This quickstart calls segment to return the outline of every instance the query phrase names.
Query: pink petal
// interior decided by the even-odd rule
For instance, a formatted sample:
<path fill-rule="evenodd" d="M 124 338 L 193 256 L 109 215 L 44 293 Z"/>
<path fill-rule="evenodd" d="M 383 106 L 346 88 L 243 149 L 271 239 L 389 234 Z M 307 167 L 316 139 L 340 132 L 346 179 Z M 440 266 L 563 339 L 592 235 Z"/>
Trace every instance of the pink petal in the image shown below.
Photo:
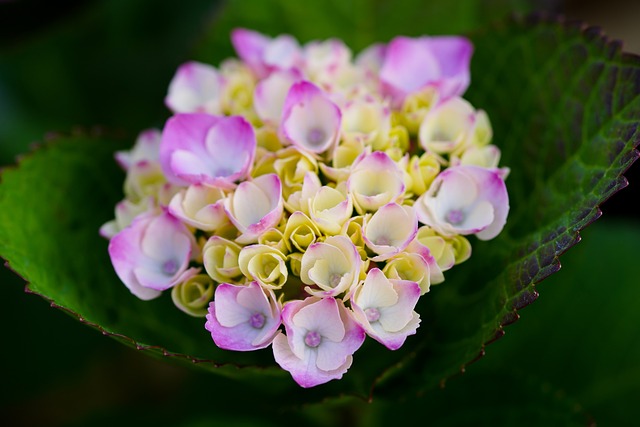
<path fill-rule="evenodd" d="M 290 372 L 294 380 L 303 388 L 308 388 L 323 384 L 335 379 L 340 379 L 347 371 L 351 366 L 353 359 L 351 355 L 345 358 L 345 362 L 337 369 L 329 371 L 324 371 L 317 368 L 316 363 L 316 354 L 311 354 L 308 360 L 301 360 L 293 353 L 289 345 L 287 338 L 284 334 L 280 333 L 274 338 L 273 345 L 274 359 L 282 368 Z"/>
<path fill-rule="evenodd" d="M 221 79 L 216 69 L 210 65 L 192 61 L 180 66 L 172 80 L 169 86 L 169 92 L 165 99 L 165 105 L 175 113 L 185 113 L 206 112 L 212 114 L 220 114 L 220 93 Z"/>
<path fill-rule="evenodd" d="M 270 123 L 277 126 L 281 118 L 285 100 L 290 89 L 293 84 L 301 80 L 301 76 L 299 72 L 293 71 L 277 71 L 270 74 L 267 78 L 260 81 L 256 86 L 254 93 L 254 108 L 260 119 L 264 122 Z"/>
<path fill-rule="evenodd" d="M 321 89 L 307 81 L 301 81 L 292 86 L 285 101 L 281 125 L 285 137 L 297 147 L 308 152 L 321 153 L 330 149 L 337 143 L 339 135 L 341 122 L 341 115 L 340 110 Z"/>
<path fill-rule="evenodd" d="M 274 341 L 273 346 L 274 356 L 278 364 L 284 369 L 289 371 L 296 382 L 304 387 L 310 387 L 340 378 L 350 366 L 352 361 L 352 354 L 361 346 L 365 337 L 364 330 L 352 319 L 344 305 L 333 298 L 318 299 L 312 296 L 303 301 L 295 300 L 287 303 L 283 308 L 282 317 L 287 336 L 279 334 Z M 332 323 L 338 321 L 342 323 L 344 330 L 343 338 L 338 342 L 333 341 L 328 337 L 322 336 L 316 348 L 305 345 L 305 338 L 307 333 L 320 331 L 322 320 Z M 296 317 L 305 308 L 314 308 L 303 313 L 300 319 L 301 323 L 319 328 L 310 330 L 297 324 Z M 315 318 L 313 314 L 324 315 L 324 318 Z M 319 307 L 317 313 L 311 313 L 316 311 L 315 305 Z"/>
<path fill-rule="evenodd" d="M 314 330 L 318 332 L 323 336 L 335 342 L 339 342 L 345 337 L 345 328 L 340 318 L 337 304 L 335 299 L 331 298 L 325 298 L 314 304 L 308 305 L 299 310 L 292 318 L 294 324 L 298 327 L 304 328 L 308 330 Z"/>
<path fill-rule="evenodd" d="M 133 223 L 121 231 L 112 238 L 109 245 L 109 252 L 115 271 L 126 286 L 136 295 L 143 295 L 142 298 L 158 296 L 154 293 L 141 292 L 140 287 L 150 288 L 159 291 L 167 289 L 193 275 L 197 274 L 198 269 L 187 269 L 189 261 L 197 249 L 194 237 L 184 225 L 168 213 L 164 212 L 156 217 L 151 214 L 138 217 Z"/>
<path fill-rule="evenodd" d="M 473 49 L 472 45 L 467 39 L 460 37 L 446 37 L 422 37 L 418 38 L 398 37 L 392 40 L 388 46 L 384 62 L 380 71 L 380 78 L 387 93 L 393 97 L 395 105 L 399 105 L 407 94 L 429 86 L 436 86 L 442 100 L 454 96 L 463 94 L 469 83 L 469 64 Z"/>
<path fill-rule="evenodd" d="M 228 188 L 233 187 L 233 181 L 245 178 L 252 164 L 256 147 L 255 135 L 252 127 L 244 118 L 237 116 L 227 117 L 195 114 L 178 114 L 169 119 L 165 126 L 160 151 L 160 162 L 164 173 L 169 181 L 179 185 L 200 184 Z"/>
<path fill-rule="evenodd" d="M 267 70 L 263 62 L 263 54 L 270 41 L 270 38 L 259 33 L 251 30 L 240 28 L 232 30 L 231 36 L 231 40 L 234 48 L 239 58 L 248 65 L 257 76 L 262 77 L 266 76 Z"/>
<path fill-rule="evenodd" d="M 210 304 L 205 328 L 211 332 L 212 339 L 221 348 L 238 351 L 249 351 L 267 347 L 271 343 L 277 332 L 280 324 L 280 311 L 272 291 L 267 291 L 268 296 L 255 281 L 247 285 L 220 284 L 216 290 L 214 301 Z"/>
<path fill-rule="evenodd" d="M 267 174 L 258 177 L 251 181 L 242 182 L 231 196 L 225 200 L 224 207 L 228 217 L 242 234 L 237 240 L 240 243 L 256 243 L 258 236 L 278 224 L 283 213 L 282 187 L 279 177 L 275 174 Z"/>

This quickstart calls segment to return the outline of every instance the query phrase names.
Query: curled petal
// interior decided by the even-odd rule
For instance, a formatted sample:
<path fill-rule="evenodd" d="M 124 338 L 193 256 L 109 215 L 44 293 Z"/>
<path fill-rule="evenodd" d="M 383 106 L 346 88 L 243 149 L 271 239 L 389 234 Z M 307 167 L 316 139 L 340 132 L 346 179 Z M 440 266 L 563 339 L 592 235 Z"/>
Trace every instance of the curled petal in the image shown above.
<path fill-rule="evenodd" d="M 306 215 L 300 211 L 296 211 L 291 215 L 287 221 L 283 235 L 283 239 L 285 239 L 289 245 L 293 247 L 302 253 L 322 235 L 316 224 Z"/>
<path fill-rule="evenodd" d="M 194 237 L 180 221 L 165 211 L 159 215 L 147 215 L 138 217 L 133 223 L 114 236 L 109 243 L 109 254 L 117 275 L 133 294 L 142 299 L 152 299 L 160 295 L 160 291 L 168 289 L 196 274 L 198 269 L 188 267 L 190 259 L 198 253 L 197 247 Z"/>
<path fill-rule="evenodd" d="M 206 271 L 213 279 L 219 283 L 241 281 L 244 277 L 239 267 L 238 259 L 241 247 L 236 243 L 219 236 L 211 236 L 202 249 L 203 263 Z"/>
<path fill-rule="evenodd" d="M 438 154 L 450 154 L 460 151 L 473 142 L 474 130 L 476 123 L 476 111 L 470 103 L 462 98 L 458 97 L 453 97 L 439 105 L 426 114 L 420 126 L 419 133 L 419 138 L 421 146 L 426 150 Z"/>
<path fill-rule="evenodd" d="M 304 288 L 309 294 L 320 296 L 335 296 L 348 290 L 358 282 L 362 263 L 360 256 L 356 247 L 347 237 L 339 235 L 326 238 L 324 242 L 315 243 L 309 247 L 302 257 L 302 264 L 300 278 L 306 285 L 314 285 Z"/>
<path fill-rule="evenodd" d="M 167 107 L 175 113 L 199 113 L 220 114 L 221 110 L 220 101 L 222 80 L 216 69 L 209 65 L 193 61 L 184 64 L 179 67 L 169 86 L 169 90 L 165 100 Z"/>
<path fill-rule="evenodd" d="M 460 157 L 452 157 L 451 162 L 451 166 L 464 165 L 473 165 L 489 169 L 496 169 L 500 160 L 501 154 L 500 150 L 497 146 L 489 144 L 481 147 L 473 145 L 467 148 Z"/>
<path fill-rule="evenodd" d="M 391 111 L 388 106 L 376 99 L 370 97 L 362 100 L 358 100 L 347 103 L 343 111 L 342 126 L 343 137 L 347 139 L 359 139 L 368 145 L 372 146 L 373 150 L 382 150 L 386 147 L 389 137 L 389 132 L 391 128 Z"/>
<path fill-rule="evenodd" d="M 504 226 L 509 208 L 508 196 L 504 182 L 498 172 L 475 166 L 457 166 L 450 168 L 438 175 L 428 191 L 417 200 L 414 206 L 421 222 L 430 226 L 440 233 L 445 236 L 476 234 L 480 240 L 489 240 L 498 235 Z"/>
<path fill-rule="evenodd" d="M 404 193 L 405 188 L 404 181 L 404 173 L 396 163 L 384 152 L 377 151 L 360 158 L 358 163 L 354 165 L 347 183 L 347 190 L 352 195 L 355 207 L 359 214 L 369 211 L 374 211 L 388 203 L 397 201 Z"/>
<path fill-rule="evenodd" d="M 317 175 L 318 167 L 318 162 L 310 153 L 300 150 L 293 146 L 290 146 L 278 151 L 273 162 L 273 168 L 280 178 L 282 182 L 283 190 L 283 195 L 287 200 L 295 193 L 301 190 L 305 193 L 300 195 L 304 198 L 313 190 L 309 185 L 316 182 L 306 182 L 310 179 L 307 175 L 319 183 L 319 179 Z M 307 213 L 306 207 L 302 207 L 294 210 L 301 210 Z M 306 189 L 302 188 L 306 185 Z"/>
<path fill-rule="evenodd" d="M 228 222 L 224 209 L 223 203 L 225 195 L 220 189 L 208 187 L 203 185 L 194 184 L 176 194 L 172 199 L 169 205 L 169 210 L 172 214 L 180 219 L 187 224 L 204 231 L 214 231 Z"/>
<path fill-rule="evenodd" d="M 286 256 L 274 247 L 258 244 L 244 247 L 240 252 L 238 262 L 241 272 L 250 280 L 254 280 L 262 286 L 269 289 L 280 289 L 286 282 L 288 275 L 288 271 L 286 265 Z"/>
<path fill-rule="evenodd" d="M 404 280 L 417 283 L 421 290 L 421 296 L 429 291 L 431 283 L 431 268 L 429 262 L 424 257 L 417 253 L 407 252 L 402 252 L 387 261 L 382 271 L 390 279 Z"/>
<path fill-rule="evenodd" d="M 144 162 L 155 163 L 159 162 L 159 150 L 161 139 L 161 132 L 156 129 L 149 129 L 140 133 L 133 148 L 128 151 L 118 151 L 115 155 L 116 160 L 124 170 L 128 170 L 131 166 L 140 162 Z"/>
<path fill-rule="evenodd" d="M 305 45 L 303 53 L 304 57 L 304 68 L 306 73 L 312 81 L 321 82 L 330 82 L 335 79 L 340 72 L 345 68 L 351 66 L 351 51 L 341 40 L 335 39 L 330 39 L 323 41 L 312 41 Z"/>
<path fill-rule="evenodd" d="M 419 157 L 416 155 L 412 156 L 407 167 L 409 175 L 411 178 L 411 184 L 410 191 L 414 194 L 418 196 L 424 193 L 429 187 L 440 171 L 440 164 L 436 156 L 431 153 L 424 153 Z"/>
<path fill-rule="evenodd" d="M 317 174 L 313 172 L 307 171 L 304 176 L 303 182 L 300 190 L 294 192 L 290 195 L 285 203 L 285 206 L 289 212 L 294 213 L 300 211 L 306 214 L 309 214 L 309 204 L 322 186 L 321 182 Z"/>
<path fill-rule="evenodd" d="M 273 39 L 257 32 L 241 28 L 233 30 L 231 34 L 232 43 L 238 55 L 251 69 L 259 78 L 265 78 L 272 70 L 287 70 L 298 67 L 302 58 L 302 53 L 298 42 L 292 37 L 288 35 L 281 35 Z"/>
<path fill-rule="evenodd" d="M 204 114 L 177 114 L 168 120 L 165 126 L 160 151 L 160 160 L 163 171 L 169 181 L 182 185 L 191 184 L 202 184 L 214 187 L 234 188 L 233 182 L 244 178 L 248 175 L 255 155 L 256 141 L 252 126 L 243 118 L 239 116 L 223 117 Z"/>
<path fill-rule="evenodd" d="M 345 194 L 337 189 L 323 185 L 318 191 L 309 204 L 309 209 L 311 217 L 316 224 L 318 228 L 328 235 L 336 235 L 340 232 L 345 222 L 352 216 L 353 210 L 353 204 L 350 195 Z"/>
<path fill-rule="evenodd" d="M 235 240 L 243 244 L 257 242 L 260 235 L 269 229 L 277 225 L 283 215 L 283 205 L 281 181 L 276 174 L 267 174 L 256 178 L 252 181 L 242 182 L 237 188 L 224 202 L 225 211 L 232 222 L 242 234 Z"/>
<path fill-rule="evenodd" d="M 254 107 L 259 118 L 264 122 L 277 126 L 281 118 L 285 100 L 290 89 L 293 84 L 301 80 L 301 76 L 299 72 L 293 70 L 289 71 L 277 71 L 272 73 L 266 78 L 260 81 L 255 88 L 254 97 Z"/>
<path fill-rule="evenodd" d="M 376 262 L 386 260 L 403 251 L 416 235 L 418 227 L 417 217 L 413 208 L 409 206 L 404 206 L 392 203 L 383 206 L 371 216 L 371 218 L 365 222 L 363 229 L 363 235 L 364 241 L 368 248 L 377 254 L 379 254 L 371 259 Z"/>
<path fill-rule="evenodd" d="M 106 239 L 110 239 L 133 222 L 138 215 L 151 214 L 156 211 L 157 208 L 152 197 L 148 197 L 135 203 L 127 199 L 125 199 L 118 203 L 115 208 L 115 218 L 112 220 L 102 225 L 99 231 L 100 235 Z"/>
<path fill-rule="evenodd" d="M 204 317 L 207 313 L 207 308 L 213 297 L 214 291 L 214 283 L 208 275 L 200 274 L 190 278 L 184 282 L 179 284 L 172 288 L 171 296 L 174 303 L 179 309 L 188 314 L 195 317 Z"/>
<path fill-rule="evenodd" d="M 341 111 L 320 88 L 307 81 L 301 81 L 292 86 L 285 101 L 281 125 L 285 137 L 299 149 L 318 154 L 333 148 L 338 140 L 341 121 Z"/>

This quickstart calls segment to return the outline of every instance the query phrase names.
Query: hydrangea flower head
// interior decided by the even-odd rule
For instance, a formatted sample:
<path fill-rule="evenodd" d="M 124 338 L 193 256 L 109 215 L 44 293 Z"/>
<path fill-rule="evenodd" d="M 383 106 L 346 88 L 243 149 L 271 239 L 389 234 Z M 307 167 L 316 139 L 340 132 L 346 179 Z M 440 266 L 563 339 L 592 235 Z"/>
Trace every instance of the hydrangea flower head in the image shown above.
<path fill-rule="evenodd" d="M 270 36 L 246 29 L 235 29 L 230 38 L 239 58 L 226 60 L 218 67 L 191 61 L 179 67 L 169 86 L 165 103 L 174 114 L 162 129 L 143 132 L 132 149 L 115 155 L 126 174 L 124 199 L 115 207 L 115 218 L 99 230 L 109 241 L 109 253 L 118 276 L 136 297 L 150 301 L 169 289 L 175 306 L 187 315 L 206 318 L 205 325 L 214 345 L 229 351 L 249 351 L 271 348 L 275 362 L 302 387 L 314 387 L 345 376 L 367 336 L 394 351 L 419 334 L 420 319 L 418 303 L 421 298 L 437 298 L 446 274 L 471 256 L 473 239 L 492 240 L 506 224 L 509 204 L 505 181 L 510 169 L 499 166 L 500 150 L 491 143 L 493 132 L 487 114 L 461 98 L 470 82 L 469 65 L 473 47 L 467 39 L 454 36 L 396 37 L 387 44 L 375 44 L 354 55 L 340 39 L 316 40 L 302 45 L 290 35 Z"/>

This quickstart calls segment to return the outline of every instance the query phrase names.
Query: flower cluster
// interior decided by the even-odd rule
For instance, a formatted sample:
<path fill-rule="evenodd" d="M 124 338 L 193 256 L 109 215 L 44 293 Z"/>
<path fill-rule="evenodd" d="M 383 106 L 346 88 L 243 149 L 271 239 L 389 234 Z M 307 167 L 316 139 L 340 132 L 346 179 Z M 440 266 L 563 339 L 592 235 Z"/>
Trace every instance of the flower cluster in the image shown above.
<path fill-rule="evenodd" d="M 272 346 L 275 361 L 305 388 L 341 378 L 367 335 L 393 351 L 399 348 L 421 323 L 415 304 L 433 285 L 444 281 L 443 273 L 471 255 L 468 234 L 487 241 L 503 230 L 509 208 L 505 183 L 508 168 L 498 168 L 500 150 L 491 144 L 492 132 L 488 116 L 461 97 L 470 83 L 469 68 L 473 45 L 463 37 L 397 37 L 387 44 L 375 44 L 356 56 L 339 40 L 314 41 L 303 45 L 287 34 L 272 38 L 247 29 L 235 29 L 231 40 L 240 59 L 228 59 L 217 68 L 193 61 L 180 66 L 170 84 L 165 103 L 174 114 L 160 131 L 144 131 L 131 151 L 117 153 L 116 158 L 127 173 L 124 185 L 125 199 L 115 207 L 115 219 L 101 227 L 101 234 L 110 240 L 109 253 L 117 275 L 135 296 L 149 301 L 168 289 L 177 307 L 190 315 L 207 317 L 205 326 L 218 348 L 243 352 Z"/>

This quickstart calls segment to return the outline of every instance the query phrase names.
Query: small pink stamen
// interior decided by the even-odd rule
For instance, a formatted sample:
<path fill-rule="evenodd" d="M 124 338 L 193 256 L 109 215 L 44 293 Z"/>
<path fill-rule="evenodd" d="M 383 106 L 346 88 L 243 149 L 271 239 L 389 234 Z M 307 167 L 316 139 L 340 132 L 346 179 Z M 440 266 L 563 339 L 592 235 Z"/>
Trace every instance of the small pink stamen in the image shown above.
<path fill-rule="evenodd" d="M 163 273 L 169 276 L 170 276 L 174 275 L 177 271 L 178 269 L 178 265 L 175 260 L 169 260 L 163 263 L 162 269 Z"/>
<path fill-rule="evenodd" d="M 314 331 L 309 331 L 305 336 L 304 341 L 307 346 L 311 348 L 315 348 L 319 346 L 322 338 L 318 332 Z"/>
<path fill-rule="evenodd" d="M 380 317 L 380 313 L 378 309 L 373 307 L 371 307 L 364 310 L 365 315 L 368 321 L 371 323 L 378 321 Z"/>
<path fill-rule="evenodd" d="M 453 225 L 457 225 L 461 223 L 464 219 L 464 215 L 462 211 L 461 210 L 453 209 L 455 210 L 450 210 L 447 214 L 447 222 L 448 222 Z"/>
<path fill-rule="evenodd" d="M 260 313 L 256 313 L 251 316 L 249 320 L 249 324 L 254 328 L 257 329 L 261 329 L 264 325 L 266 321 L 265 316 Z"/>
<path fill-rule="evenodd" d="M 312 147 L 321 145 L 325 140 L 326 136 L 325 132 L 322 129 L 314 128 L 307 133 L 308 142 Z"/>

